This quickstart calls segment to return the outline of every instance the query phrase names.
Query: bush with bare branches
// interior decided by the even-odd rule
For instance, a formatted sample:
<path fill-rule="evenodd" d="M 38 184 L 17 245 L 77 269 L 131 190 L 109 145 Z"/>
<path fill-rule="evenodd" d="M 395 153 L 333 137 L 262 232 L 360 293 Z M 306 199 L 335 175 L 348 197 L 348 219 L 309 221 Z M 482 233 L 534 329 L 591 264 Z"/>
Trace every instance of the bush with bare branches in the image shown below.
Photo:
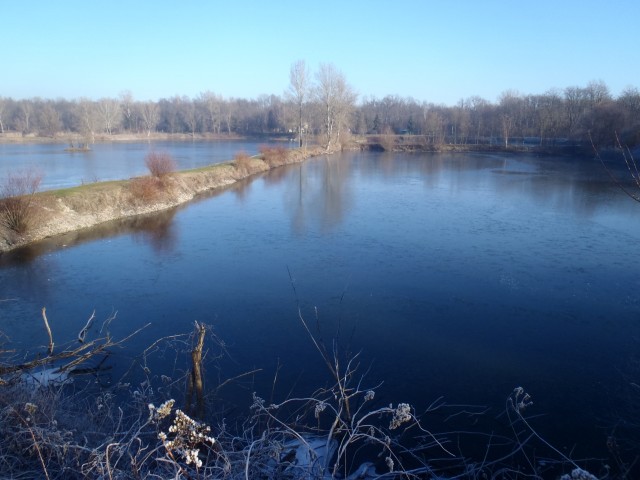
<path fill-rule="evenodd" d="M 165 152 L 150 152 L 145 158 L 145 163 L 151 175 L 157 178 L 162 179 L 176 171 L 176 163 L 172 156 Z"/>
<path fill-rule="evenodd" d="M 262 158 L 271 168 L 285 164 L 287 160 L 289 151 L 287 148 L 281 145 L 275 146 L 261 145 L 259 149 Z"/>
<path fill-rule="evenodd" d="M 135 200 L 147 204 L 156 201 L 160 197 L 162 190 L 162 183 L 158 178 L 146 176 L 147 177 L 140 177 L 132 179 L 129 184 L 129 192 Z"/>
<path fill-rule="evenodd" d="M 246 175 L 250 173 L 251 169 L 251 157 L 245 152 L 241 151 L 234 155 L 234 165 L 237 172 L 241 175 Z"/>
<path fill-rule="evenodd" d="M 26 233 L 32 225 L 35 208 L 35 195 L 40 185 L 42 175 L 34 170 L 27 170 L 22 172 L 14 173 L 8 175 L 0 187 L 0 225 L 13 232 L 20 234 Z"/>

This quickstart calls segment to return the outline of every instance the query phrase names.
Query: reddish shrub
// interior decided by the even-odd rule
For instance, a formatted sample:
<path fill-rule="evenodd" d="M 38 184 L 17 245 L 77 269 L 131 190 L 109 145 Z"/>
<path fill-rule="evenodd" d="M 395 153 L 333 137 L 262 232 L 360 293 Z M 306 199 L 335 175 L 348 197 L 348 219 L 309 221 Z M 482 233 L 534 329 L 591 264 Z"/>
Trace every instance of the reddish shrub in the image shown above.
<path fill-rule="evenodd" d="M 134 199 L 138 200 L 145 203 L 149 203 L 157 200 L 161 192 L 161 185 L 157 178 L 146 176 L 148 177 L 139 177 L 131 180 L 129 184 L 129 190 Z"/>
<path fill-rule="evenodd" d="M 274 146 L 262 145 L 259 150 L 261 154 L 263 159 L 270 167 L 274 167 L 279 166 L 285 164 L 289 153 L 289 150 L 283 146 Z"/>
<path fill-rule="evenodd" d="M 21 234 L 26 232 L 31 226 L 34 214 L 35 206 L 34 196 L 38 189 L 42 178 L 41 174 L 32 170 L 28 170 L 23 172 L 8 175 L 0 186 L 0 225 L 11 231 Z"/>
<path fill-rule="evenodd" d="M 145 162 L 148 169 L 152 176 L 159 178 L 162 178 L 172 173 L 176 170 L 176 164 L 173 158 L 168 153 L 156 152 L 150 152 L 145 158 Z"/>
<path fill-rule="evenodd" d="M 237 152 L 234 157 L 234 164 L 236 169 L 239 173 L 243 175 L 247 175 L 250 171 L 251 163 L 251 159 L 249 155 L 244 152 Z"/>

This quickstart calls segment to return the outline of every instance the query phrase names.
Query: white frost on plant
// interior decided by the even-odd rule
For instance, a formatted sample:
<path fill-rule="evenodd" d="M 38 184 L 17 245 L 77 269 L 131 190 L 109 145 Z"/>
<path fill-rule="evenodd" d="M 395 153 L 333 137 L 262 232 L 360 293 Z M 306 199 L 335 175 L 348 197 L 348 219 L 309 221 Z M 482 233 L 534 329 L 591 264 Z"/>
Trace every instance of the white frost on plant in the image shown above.
<path fill-rule="evenodd" d="M 598 480 L 596 476 L 593 475 L 587 471 L 580 468 L 576 468 L 569 474 L 565 474 L 560 477 L 560 480 Z"/>

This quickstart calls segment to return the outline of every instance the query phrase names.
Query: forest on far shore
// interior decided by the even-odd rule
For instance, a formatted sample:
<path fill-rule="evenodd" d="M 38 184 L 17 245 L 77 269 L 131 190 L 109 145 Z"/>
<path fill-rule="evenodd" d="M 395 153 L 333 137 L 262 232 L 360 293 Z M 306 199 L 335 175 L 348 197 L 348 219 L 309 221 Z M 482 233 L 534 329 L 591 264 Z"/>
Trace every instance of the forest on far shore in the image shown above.
<path fill-rule="evenodd" d="M 423 143 L 431 145 L 451 144 L 466 145 L 493 144 L 507 146 L 521 144 L 544 147 L 591 144 L 591 140 L 599 147 L 615 146 L 617 134 L 622 144 L 632 147 L 640 144 L 640 91 L 635 87 L 628 87 L 615 98 L 603 81 L 591 81 L 584 87 L 576 86 L 550 90 L 541 94 L 523 94 L 512 90 L 503 92 L 496 103 L 476 96 L 460 100 L 456 105 L 448 106 L 392 95 L 381 98 L 365 97 L 360 99 L 341 73 L 332 66 L 324 66 L 313 81 L 302 61 L 292 66 L 290 87 L 281 95 L 263 95 L 254 99 L 226 98 L 211 91 L 202 92 L 194 98 L 175 96 L 154 101 L 136 100 L 131 92 L 125 91 L 116 98 L 45 99 L 41 98 L 15 99 L 0 96 L 0 135 L 51 137 L 93 144 L 97 136 L 128 133 L 149 135 L 156 133 L 198 135 L 280 135 L 295 139 L 303 135 L 325 135 L 327 144 L 348 138 L 349 134 L 386 134 L 419 135 Z"/>

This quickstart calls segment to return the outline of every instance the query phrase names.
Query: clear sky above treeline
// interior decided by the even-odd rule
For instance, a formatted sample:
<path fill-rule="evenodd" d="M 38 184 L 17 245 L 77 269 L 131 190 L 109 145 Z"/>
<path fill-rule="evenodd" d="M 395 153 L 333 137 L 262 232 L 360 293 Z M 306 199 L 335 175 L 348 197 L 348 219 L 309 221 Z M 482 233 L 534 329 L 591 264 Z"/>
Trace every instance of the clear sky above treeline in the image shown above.
<path fill-rule="evenodd" d="M 262 94 L 282 94 L 289 84 L 289 69 L 294 60 L 303 59 L 313 73 L 320 63 L 334 63 L 361 97 L 396 95 L 439 104 L 453 105 L 460 99 L 476 95 L 493 102 L 506 90 L 537 95 L 555 87 L 586 86 L 592 80 L 604 80 L 615 97 L 627 86 L 640 87 L 640 0 L 539 0 L 526 2 L 511 0 L 393 0 L 251 1 L 77 0 L 0 0 L 0 96 L 15 98 L 114 98 L 127 89 L 139 100 L 156 100 L 177 95 L 193 97 L 208 90 L 227 98 L 255 98 Z"/>

